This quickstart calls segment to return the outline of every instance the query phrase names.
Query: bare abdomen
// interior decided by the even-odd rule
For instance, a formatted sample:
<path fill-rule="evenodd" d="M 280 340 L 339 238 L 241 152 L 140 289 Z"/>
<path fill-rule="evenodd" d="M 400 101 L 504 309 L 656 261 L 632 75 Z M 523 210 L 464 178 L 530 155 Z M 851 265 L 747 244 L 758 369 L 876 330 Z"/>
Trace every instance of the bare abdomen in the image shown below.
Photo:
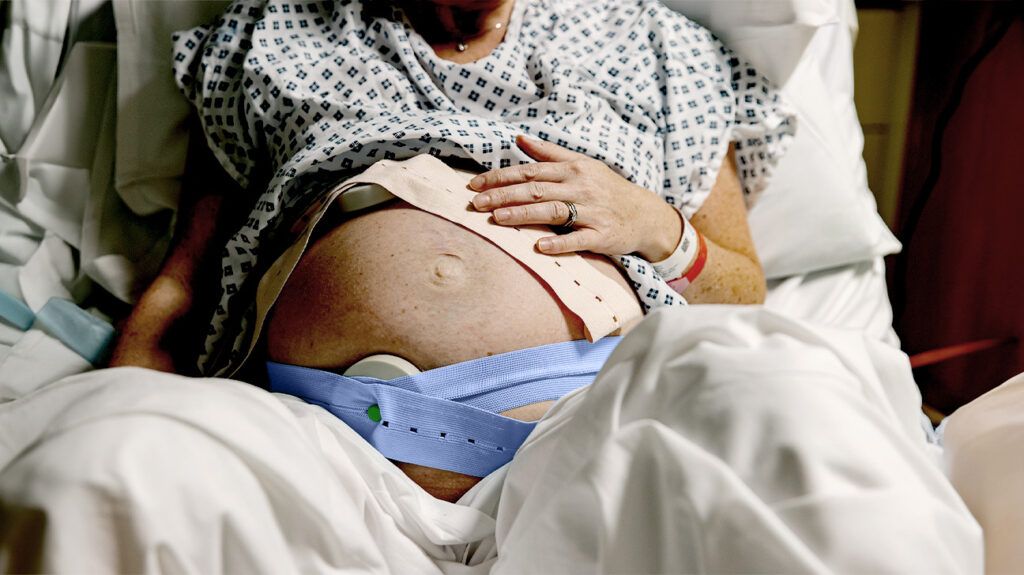
<path fill-rule="evenodd" d="M 329 369 L 343 368 L 368 355 L 385 352 L 403 357 L 424 370 L 523 348 L 584 338 L 582 324 L 535 275 L 487 240 L 455 224 L 399 201 L 386 207 L 346 221 L 326 233 L 305 253 L 274 307 L 267 334 L 268 356 L 273 361 Z M 455 498 L 476 482 L 475 478 L 403 464 L 403 470 L 432 494 L 447 499 Z M 586 259 L 628 291 L 628 285 L 617 268 L 604 257 L 588 254 Z M 541 416 L 548 404 L 516 410 L 508 415 L 527 420 Z"/>

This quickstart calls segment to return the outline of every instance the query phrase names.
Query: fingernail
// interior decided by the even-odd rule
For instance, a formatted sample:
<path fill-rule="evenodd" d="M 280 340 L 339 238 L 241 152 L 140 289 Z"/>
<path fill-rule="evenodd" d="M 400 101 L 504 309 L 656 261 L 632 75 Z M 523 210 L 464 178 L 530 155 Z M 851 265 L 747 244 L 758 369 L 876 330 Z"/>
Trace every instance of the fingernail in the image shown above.
<path fill-rule="evenodd" d="M 470 180 L 470 187 L 474 189 L 478 189 L 484 185 L 485 179 L 483 176 L 477 176 Z"/>
<path fill-rule="evenodd" d="M 490 205 L 490 196 L 487 194 L 477 194 L 472 200 L 474 207 L 479 210 L 486 208 Z"/>
<path fill-rule="evenodd" d="M 537 244 L 539 251 L 547 251 L 553 248 L 553 241 L 549 238 L 541 238 Z"/>
<path fill-rule="evenodd" d="M 507 220 L 510 215 L 510 210 L 504 209 L 498 209 L 493 212 L 493 216 L 495 220 L 500 222 Z"/>

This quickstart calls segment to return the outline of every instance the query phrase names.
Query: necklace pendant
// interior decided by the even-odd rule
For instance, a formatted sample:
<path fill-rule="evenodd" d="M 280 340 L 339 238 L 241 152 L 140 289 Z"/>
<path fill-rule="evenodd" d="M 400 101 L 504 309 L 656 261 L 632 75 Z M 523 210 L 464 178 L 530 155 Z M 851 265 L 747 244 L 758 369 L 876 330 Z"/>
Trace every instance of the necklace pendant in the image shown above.
<path fill-rule="evenodd" d="M 457 42 L 456 47 L 457 51 L 461 53 L 461 52 L 465 52 L 467 48 L 467 44 L 463 42 L 459 41 L 461 42 Z"/>

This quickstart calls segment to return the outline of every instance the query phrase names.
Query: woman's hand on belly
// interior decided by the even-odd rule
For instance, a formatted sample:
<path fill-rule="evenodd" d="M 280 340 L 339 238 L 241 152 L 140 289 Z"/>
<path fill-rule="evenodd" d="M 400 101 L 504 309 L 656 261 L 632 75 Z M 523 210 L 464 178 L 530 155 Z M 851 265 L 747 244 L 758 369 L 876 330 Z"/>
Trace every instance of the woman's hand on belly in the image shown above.
<path fill-rule="evenodd" d="M 564 235 L 541 238 L 536 246 L 541 253 L 556 254 L 586 251 L 614 256 L 635 253 L 650 261 L 659 261 L 671 254 L 680 240 L 683 224 L 680 214 L 654 193 L 625 179 L 602 162 L 551 143 L 520 136 L 516 143 L 538 162 L 491 170 L 471 180 L 471 188 L 479 192 L 473 200 L 474 207 L 481 211 L 491 211 L 496 223 L 509 226 L 529 224 L 562 225 L 568 220 L 570 213 L 566 202 L 572 202 L 579 213 L 573 231 Z"/>
<path fill-rule="evenodd" d="M 537 163 L 491 170 L 474 178 L 470 186 L 479 192 L 472 202 L 479 211 L 492 211 L 495 222 L 501 225 L 517 225 L 530 223 L 558 225 L 564 223 L 569 214 L 565 201 L 575 203 L 578 216 L 575 231 L 564 235 L 542 238 L 538 242 L 539 251 L 551 254 L 585 250 L 612 255 L 634 253 L 651 262 L 658 262 L 669 256 L 679 243 L 683 226 L 681 214 L 654 194 L 627 181 L 600 162 L 548 142 L 519 137 L 517 142 Z M 730 146 L 711 191 L 700 208 L 688 222 L 706 241 L 707 255 L 699 277 L 689 283 L 683 294 L 689 303 L 714 303 L 745 304 L 764 303 L 765 279 L 749 228 L 743 189 L 737 170 L 734 149 Z"/>

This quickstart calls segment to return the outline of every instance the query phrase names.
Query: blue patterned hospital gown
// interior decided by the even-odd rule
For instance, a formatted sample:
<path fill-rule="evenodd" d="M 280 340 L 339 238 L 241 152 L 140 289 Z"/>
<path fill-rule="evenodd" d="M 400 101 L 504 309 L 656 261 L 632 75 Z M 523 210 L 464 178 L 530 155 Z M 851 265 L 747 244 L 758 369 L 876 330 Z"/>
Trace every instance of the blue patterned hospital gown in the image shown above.
<path fill-rule="evenodd" d="M 738 167 L 749 200 L 764 187 L 768 172 L 796 125 L 770 84 L 702 27 L 653 0 L 517 0 L 505 39 L 488 57 L 463 65 L 440 59 L 397 9 L 379 0 L 368 10 L 357 0 L 237 0 L 215 22 L 175 34 L 174 74 L 181 90 L 197 109 L 208 144 L 226 171 L 243 187 L 257 194 L 249 220 L 230 238 L 223 255 L 221 293 L 200 360 L 201 372 L 220 375 L 235 366 L 252 330 L 255 288 L 262 273 L 289 243 L 292 223 L 332 185 L 381 159 L 405 159 L 425 152 L 449 160 L 470 160 L 487 169 L 532 161 L 513 144 L 516 134 L 530 134 L 597 158 L 690 216 L 709 194 L 730 141 L 736 141 Z M 685 303 L 643 259 L 628 255 L 620 260 L 644 308 Z"/>

